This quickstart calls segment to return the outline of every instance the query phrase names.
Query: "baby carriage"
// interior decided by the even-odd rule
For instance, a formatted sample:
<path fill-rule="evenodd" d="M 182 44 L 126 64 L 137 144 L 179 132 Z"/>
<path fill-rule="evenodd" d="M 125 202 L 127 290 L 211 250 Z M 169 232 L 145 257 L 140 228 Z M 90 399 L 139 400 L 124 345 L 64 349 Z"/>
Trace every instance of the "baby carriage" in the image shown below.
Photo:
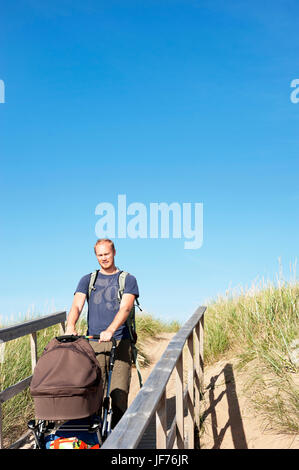
<path fill-rule="evenodd" d="M 47 345 L 38 361 L 34 371 L 30 387 L 30 392 L 34 400 L 36 419 L 28 421 L 28 428 L 32 431 L 35 441 L 35 449 L 57 449 L 61 448 L 84 449 L 99 449 L 111 431 L 111 422 L 112 412 L 110 400 L 110 387 L 115 355 L 116 342 L 113 337 L 109 365 L 109 371 L 106 396 L 103 400 L 103 382 L 99 365 L 94 351 L 87 340 L 92 339 L 99 339 L 99 336 L 82 336 L 66 335 L 53 338 Z"/>

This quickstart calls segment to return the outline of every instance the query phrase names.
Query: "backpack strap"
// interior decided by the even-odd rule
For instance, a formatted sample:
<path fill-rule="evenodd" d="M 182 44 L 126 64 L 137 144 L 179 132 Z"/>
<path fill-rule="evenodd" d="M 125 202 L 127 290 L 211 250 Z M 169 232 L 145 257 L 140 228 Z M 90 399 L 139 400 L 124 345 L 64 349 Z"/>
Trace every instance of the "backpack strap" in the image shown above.
<path fill-rule="evenodd" d="M 90 296 L 92 290 L 95 290 L 94 285 L 96 281 L 96 280 L 99 270 L 95 270 L 97 271 L 92 272 L 90 276 L 89 286 L 88 289 L 87 300 L 89 300 Z"/>
<path fill-rule="evenodd" d="M 130 312 L 126 321 L 126 324 L 128 328 L 130 336 L 131 342 L 135 344 L 137 340 L 136 330 L 135 323 L 135 307 L 134 304 Z M 128 273 L 129 272 L 121 271 L 119 277 L 119 281 L 118 300 L 120 304 L 124 292 L 126 275 L 127 277 Z"/>
<path fill-rule="evenodd" d="M 119 303 L 120 302 L 124 291 L 125 285 L 125 280 L 128 273 L 129 272 L 121 271 L 120 273 L 118 282 L 119 282 L 118 299 Z"/>
<path fill-rule="evenodd" d="M 131 346 L 133 359 L 133 363 L 135 363 L 138 375 L 140 385 L 140 389 L 143 386 L 142 379 L 140 368 L 137 356 L 138 356 L 138 351 L 136 347 L 137 336 L 136 332 L 135 317 L 135 308 L 134 304 L 126 321 L 127 328 L 128 328 L 131 341 Z M 124 291 L 126 277 L 129 273 L 125 271 L 121 271 L 119 277 L 119 282 L 118 299 L 120 304 Z M 139 303 L 136 297 L 136 302 L 139 308 Z"/>
<path fill-rule="evenodd" d="M 138 351 L 136 345 L 132 342 L 131 341 L 131 346 L 133 358 L 133 361 L 135 364 L 138 376 L 140 387 L 141 389 L 143 385 L 141 372 L 140 367 L 138 360 Z"/>

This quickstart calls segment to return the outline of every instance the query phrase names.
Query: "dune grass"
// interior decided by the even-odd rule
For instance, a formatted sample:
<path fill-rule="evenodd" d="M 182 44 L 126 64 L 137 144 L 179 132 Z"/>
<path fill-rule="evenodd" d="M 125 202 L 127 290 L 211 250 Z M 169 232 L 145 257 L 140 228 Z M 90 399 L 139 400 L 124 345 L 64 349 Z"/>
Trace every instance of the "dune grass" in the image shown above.
<path fill-rule="evenodd" d="M 265 285 L 260 284 L 236 296 L 228 295 L 209 303 L 205 317 L 205 364 L 213 363 L 217 360 L 230 355 L 237 356 L 239 360 L 238 368 L 246 368 L 248 378 L 246 392 L 251 398 L 257 411 L 264 417 L 267 426 L 286 433 L 299 433 L 299 398 L 298 363 L 294 359 L 292 348 L 294 341 L 299 338 L 299 283 L 291 283 L 281 282 L 276 286 L 269 283 Z"/>

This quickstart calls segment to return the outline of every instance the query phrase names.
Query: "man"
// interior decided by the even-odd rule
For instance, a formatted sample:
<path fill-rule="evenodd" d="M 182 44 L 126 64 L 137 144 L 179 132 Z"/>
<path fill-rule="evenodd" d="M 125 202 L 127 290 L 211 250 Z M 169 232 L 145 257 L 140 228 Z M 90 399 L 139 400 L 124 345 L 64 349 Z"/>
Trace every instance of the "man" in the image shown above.
<path fill-rule="evenodd" d="M 100 335 L 99 341 L 91 341 L 90 343 L 96 353 L 101 369 L 105 387 L 107 383 L 107 377 L 110 351 L 112 345 L 110 341 L 113 336 L 117 342 L 115 354 L 115 362 L 112 376 L 110 394 L 112 402 L 112 428 L 116 425 L 126 410 L 128 403 L 128 396 L 131 377 L 131 367 L 132 361 L 129 331 L 125 323 L 133 306 L 135 298 L 139 296 L 139 292 L 136 278 L 128 273 L 126 277 L 124 292 L 120 304 L 117 295 L 119 287 L 118 280 L 121 271 L 115 266 L 114 260 L 116 252 L 113 241 L 107 239 L 98 239 L 94 247 L 94 251 L 101 268 L 99 271 L 88 301 L 88 330 L 87 335 Z M 76 324 L 82 311 L 88 292 L 90 274 L 82 277 L 75 292 L 71 309 L 68 316 L 66 334 L 73 334 L 77 335 Z"/>

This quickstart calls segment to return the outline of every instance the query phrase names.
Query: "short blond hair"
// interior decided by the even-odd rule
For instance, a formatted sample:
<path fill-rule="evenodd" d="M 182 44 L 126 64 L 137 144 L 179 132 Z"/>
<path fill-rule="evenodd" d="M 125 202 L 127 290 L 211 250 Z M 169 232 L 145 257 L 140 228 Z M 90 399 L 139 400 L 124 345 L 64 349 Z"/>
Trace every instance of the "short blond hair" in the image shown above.
<path fill-rule="evenodd" d="M 105 238 L 101 239 L 98 239 L 95 244 L 94 247 L 94 251 L 96 255 L 96 249 L 97 245 L 105 243 L 110 243 L 111 246 L 113 250 L 114 253 L 115 251 L 115 247 L 113 241 L 109 239 Z"/>

